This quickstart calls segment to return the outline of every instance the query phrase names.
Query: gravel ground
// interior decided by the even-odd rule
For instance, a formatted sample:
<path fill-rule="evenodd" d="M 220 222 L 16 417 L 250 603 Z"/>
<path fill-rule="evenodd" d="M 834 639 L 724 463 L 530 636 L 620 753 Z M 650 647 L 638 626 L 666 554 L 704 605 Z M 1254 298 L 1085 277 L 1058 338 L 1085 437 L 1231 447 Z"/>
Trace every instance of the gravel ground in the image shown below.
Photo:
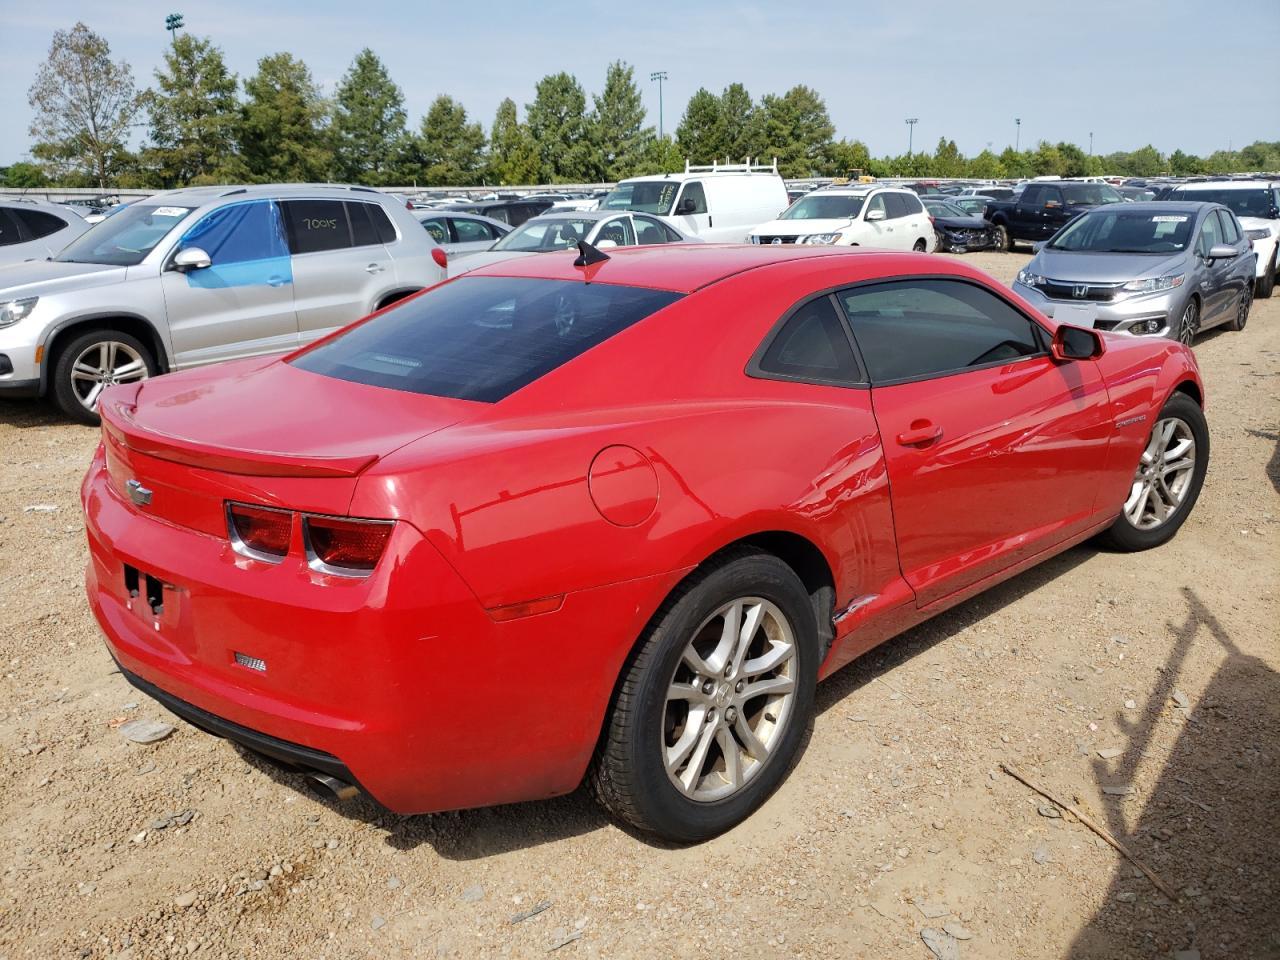
<path fill-rule="evenodd" d="M 806 752 L 787 783 L 750 822 L 713 842 L 683 850 L 646 842 L 608 822 L 582 793 L 548 802 L 415 818 L 389 816 L 362 800 L 341 806 L 313 795 L 302 781 L 172 719 L 115 674 L 81 594 L 85 546 L 75 490 L 96 443 L 95 431 L 61 422 L 37 402 L 0 405 L 0 710 L 0 869 L 0 958 L 300 957 L 667 956 L 945 958 L 1280 958 L 1280 772 L 1280 614 L 1280 297 L 1257 304 L 1246 332 L 1208 334 L 1196 348 L 1206 376 L 1213 459 L 1197 510 L 1171 545 L 1134 557 L 1080 547 L 882 646 L 824 684 Z M 1091 831 L 1000 770 L 1006 762 L 1109 829 L 1177 895 L 1172 902 Z M 176 733 L 151 746 L 128 742 L 118 727 L 137 718 L 176 721 Z M 984 253 L 968 258 L 1007 282 L 1027 257 Z"/>

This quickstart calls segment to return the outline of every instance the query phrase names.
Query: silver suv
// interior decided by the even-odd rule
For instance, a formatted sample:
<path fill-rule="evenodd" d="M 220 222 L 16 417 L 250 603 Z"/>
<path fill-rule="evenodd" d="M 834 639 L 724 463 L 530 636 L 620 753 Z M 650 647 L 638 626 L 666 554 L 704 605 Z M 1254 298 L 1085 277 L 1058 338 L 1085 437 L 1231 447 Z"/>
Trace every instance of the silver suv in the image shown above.
<path fill-rule="evenodd" d="M 368 188 L 300 185 L 261 185 L 244 187 L 204 187 L 165 192 L 133 204 L 79 236 L 53 258 L 0 267 L 0 396 L 50 396 L 67 415 L 86 423 L 97 423 L 97 400 L 104 387 L 191 366 L 295 348 L 445 278 L 446 256 L 408 210 L 389 196 Z"/>

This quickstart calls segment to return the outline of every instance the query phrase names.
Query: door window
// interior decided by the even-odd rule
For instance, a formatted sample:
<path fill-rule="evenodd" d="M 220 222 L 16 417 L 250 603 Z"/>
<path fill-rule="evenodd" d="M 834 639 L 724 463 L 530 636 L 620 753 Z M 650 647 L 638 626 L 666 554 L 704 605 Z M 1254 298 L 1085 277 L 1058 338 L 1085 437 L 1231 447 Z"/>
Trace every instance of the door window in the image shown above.
<path fill-rule="evenodd" d="M 207 289 L 266 284 L 280 286 L 292 281 L 291 263 L 279 209 L 274 201 L 263 200 L 231 204 L 217 209 L 203 217 L 182 236 L 174 251 L 195 247 L 202 249 L 209 255 L 211 267 L 190 271 L 185 274 L 187 286 Z"/>
<path fill-rule="evenodd" d="M 1236 222 L 1234 215 L 1230 212 L 1225 210 L 1219 210 L 1217 213 L 1220 219 L 1221 234 L 1225 243 L 1234 245 L 1239 243 L 1241 239 L 1241 234 Z"/>
<path fill-rule="evenodd" d="M 23 241 L 17 223 L 10 216 L 8 211 L 0 208 L 0 246 L 12 245 Z"/>
<path fill-rule="evenodd" d="M 608 221 L 601 226 L 595 241 L 597 245 L 602 241 L 609 240 L 619 246 L 626 246 L 635 245 L 635 236 L 629 218 L 620 217 Z"/>
<path fill-rule="evenodd" d="M 897 193 L 888 193 L 883 195 L 887 212 L 886 219 L 896 219 L 905 217 L 908 213 L 905 194 Z"/>
<path fill-rule="evenodd" d="M 364 246 L 380 245 L 383 241 L 374 223 L 372 215 L 374 211 L 380 209 L 371 204 L 349 201 L 344 203 L 350 220 L 352 236 L 352 245 L 357 247 Z"/>
<path fill-rule="evenodd" d="M 824 295 L 806 303 L 793 313 L 768 343 L 752 373 L 783 379 L 823 383 L 856 383 L 862 378 L 845 328 L 829 296 Z"/>
<path fill-rule="evenodd" d="M 1042 206 L 1047 207 L 1051 204 L 1062 205 L 1063 199 L 1062 190 L 1052 187 L 1047 187 L 1042 189 Z"/>
<path fill-rule="evenodd" d="M 914 279 L 862 286 L 841 292 L 838 297 L 847 315 L 873 383 L 883 383 L 928 377 L 1040 354 L 1045 351 L 1035 325 L 1005 301 L 975 284 L 949 280 Z"/>
<path fill-rule="evenodd" d="M 282 202 L 291 250 L 295 255 L 349 248 L 352 244 L 351 231 L 347 213 L 343 202 L 335 200 L 289 200 Z"/>
<path fill-rule="evenodd" d="M 636 242 L 641 245 L 647 245 L 662 244 L 670 242 L 670 231 L 663 226 L 660 222 L 643 216 L 634 216 L 632 220 L 634 224 L 636 233 Z"/>
<path fill-rule="evenodd" d="M 675 208 L 676 215 L 694 215 L 707 213 L 707 204 L 703 185 L 695 180 L 685 184 Z M 692 200 L 692 209 L 685 209 L 689 200 Z"/>
<path fill-rule="evenodd" d="M 1202 257 L 1207 257 L 1211 248 L 1221 242 L 1219 222 L 1215 212 L 1211 211 L 1205 218 L 1197 241 L 1197 251 Z"/>
<path fill-rule="evenodd" d="M 37 210 L 15 209 L 10 212 L 22 221 L 33 239 L 38 239 L 52 234 L 68 226 L 65 221 L 51 214 Z"/>
<path fill-rule="evenodd" d="M 884 193 L 873 196 L 867 204 L 865 216 L 869 218 L 872 211 L 878 210 L 888 216 L 886 209 L 885 199 L 886 195 Z"/>
<path fill-rule="evenodd" d="M 445 218 L 435 218 L 422 221 L 423 227 L 437 244 L 443 244 L 451 242 Z"/>
<path fill-rule="evenodd" d="M 1031 206 L 1037 206 L 1041 205 L 1044 199 L 1045 188 L 1040 186 L 1026 186 L 1022 192 L 1021 197 L 1021 201 L 1024 205 Z"/>
<path fill-rule="evenodd" d="M 457 242 L 466 243 L 491 241 L 497 239 L 497 235 L 493 228 L 483 221 L 461 218 L 450 218 L 457 238 Z"/>
<path fill-rule="evenodd" d="M 901 198 L 905 206 L 906 216 L 925 213 L 920 198 L 913 194 L 901 194 Z"/>

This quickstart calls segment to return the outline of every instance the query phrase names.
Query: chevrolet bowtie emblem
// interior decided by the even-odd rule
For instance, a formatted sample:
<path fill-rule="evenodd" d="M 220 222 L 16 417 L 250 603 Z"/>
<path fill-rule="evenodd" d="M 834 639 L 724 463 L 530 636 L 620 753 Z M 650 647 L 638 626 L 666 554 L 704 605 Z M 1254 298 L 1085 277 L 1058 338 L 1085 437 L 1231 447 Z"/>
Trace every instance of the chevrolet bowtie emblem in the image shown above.
<path fill-rule="evenodd" d="M 152 497 L 152 490 L 143 486 L 137 479 L 129 479 L 125 485 L 126 489 L 131 500 L 135 505 L 142 506 L 147 506 L 151 503 Z"/>

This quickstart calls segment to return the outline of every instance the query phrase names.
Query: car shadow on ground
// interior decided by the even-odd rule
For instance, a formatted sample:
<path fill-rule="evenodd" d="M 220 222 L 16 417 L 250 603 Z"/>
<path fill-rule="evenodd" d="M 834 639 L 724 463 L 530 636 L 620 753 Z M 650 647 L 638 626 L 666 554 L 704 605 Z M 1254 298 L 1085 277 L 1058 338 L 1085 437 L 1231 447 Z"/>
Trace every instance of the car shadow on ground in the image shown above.
<path fill-rule="evenodd" d="M 338 815 L 383 829 L 389 846 L 407 851 L 428 843 L 441 857 L 462 862 L 563 840 L 613 826 L 655 849 L 678 849 L 675 845 L 638 832 L 609 818 L 594 801 L 584 784 L 569 795 L 545 800 L 427 815 L 405 816 L 392 813 L 364 796 L 339 802 L 322 791 L 317 792 L 309 778 L 237 746 L 244 761 L 290 789 L 315 793 L 320 803 Z M 816 713 L 820 713 L 905 662 L 1085 562 L 1098 551 L 1091 547 L 1080 545 L 881 645 L 818 686 Z M 803 758 L 813 727 L 806 731 L 797 758 Z"/>
<path fill-rule="evenodd" d="M 1280 675 L 1260 659 L 1241 650 L 1196 590 L 1184 586 L 1185 614 L 1166 624 L 1175 643 L 1136 719 L 1116 718 L 1116 726 L 1129 738 L 1123 754 L 1113 764 L 1095 758 L 1093 774 L 1099 788 L 1129 784 L 1146 773 L 1147 755 L 1160 728 L 1177 724 L 1180 732 L 1145 806 L 1133 819 L 1122 798 L 1107 801 L 1103 824 L 1177 896 L 1176 902 L 1166 898 L 1124 859 L 1111 875 L 1105 899 L 1065 955 L 1080 960 L 1167 956 L 1170 951 L 1187 950 L 1202 958 L 1280 958 L 1280 872 L 1280 833 L 1274 821 L 1280 805 Z M 1217 644 L 1225 656 L 1197 701 L 1178 689 L 1194 683 L 1186 664 L 1194 646 Z"/>
<path fill-rule="evenodd" d="M 9 425 L 20 429 L 39 428 L 71 424 L 71 420 L 64 415 L 45 399 L 0 399 L 0 419 Z"/>

